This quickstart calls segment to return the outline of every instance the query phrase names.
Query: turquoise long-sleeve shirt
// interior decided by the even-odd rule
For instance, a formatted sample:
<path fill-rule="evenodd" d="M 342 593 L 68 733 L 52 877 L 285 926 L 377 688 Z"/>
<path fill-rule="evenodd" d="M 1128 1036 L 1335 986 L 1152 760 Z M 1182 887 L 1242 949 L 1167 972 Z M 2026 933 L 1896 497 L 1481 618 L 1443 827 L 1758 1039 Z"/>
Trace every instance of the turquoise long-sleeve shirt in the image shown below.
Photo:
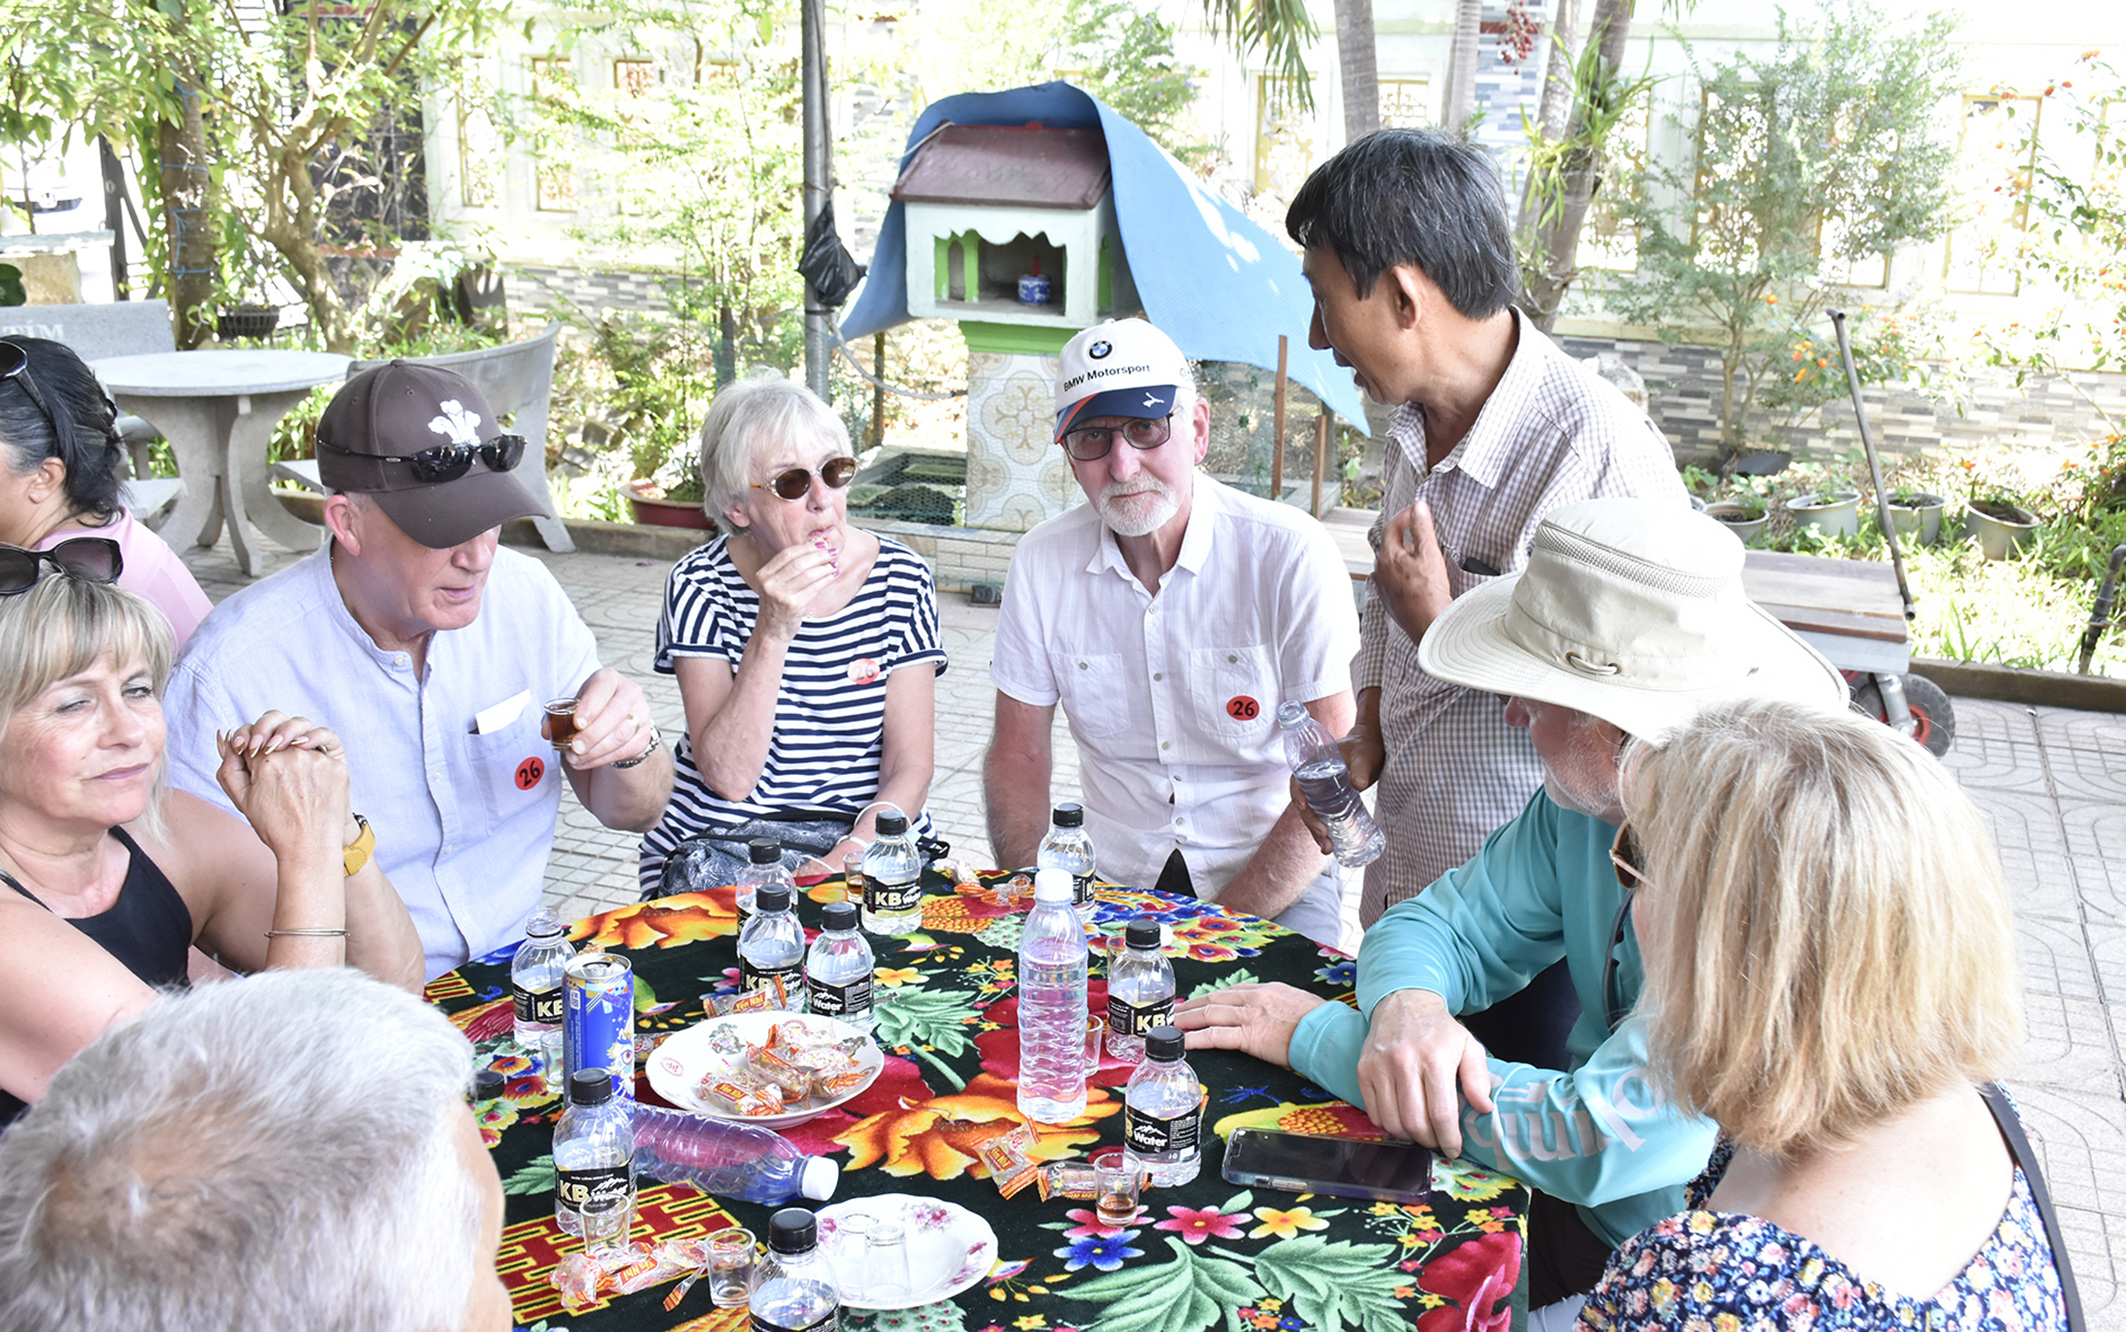
<path fill-rule="evenodd" d="M 1644 1023 L 1634 1016 L 1609 1032 L 1601 979 L 1622 892 L 1608 854 L 1616 827 L 1559 806 L 1539 789 L 1519 816 L 1493 834 L 1474 858 L 1387 912 L 1366 935 L 1358 957 L 1358 1012 L 1339 1004 L 1321 1005 L 1300 1022 L 1290 1044 L 1292 1068 L 1351 1103 L 1363 1105 L 1355 1073 L 1372 1010 L 1387 995 L 1408 988 L 1435 992 L 1456 1014 L 1479 1011 L 1526 986 L 1542 970 L 1564 956 L 1584 1011 L 1567 1039 L 1572 1068 L 1567 1073 L 1490 1058 L 1495 1110 L 1488 1116 L 1462 1105 L 1464 1154 L 1576 1206 L 1589 1227 L 1613 1244 L 1684 1208 L 1683 1185 L 1703 1170 L 1717 1135 L 1712 1121 L 1673 1111 L 1647 1067 Z M 1617 950 L 1622 998 L 1628 1008 L 1643 980 L 1637 940 L 1628 927 Z"/>

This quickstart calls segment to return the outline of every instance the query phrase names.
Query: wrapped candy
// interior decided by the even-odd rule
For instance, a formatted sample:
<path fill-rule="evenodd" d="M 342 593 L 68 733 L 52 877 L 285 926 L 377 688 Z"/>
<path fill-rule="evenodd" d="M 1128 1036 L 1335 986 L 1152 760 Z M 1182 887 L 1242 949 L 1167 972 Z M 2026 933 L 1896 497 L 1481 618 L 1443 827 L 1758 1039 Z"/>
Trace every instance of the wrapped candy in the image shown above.
<path fill-rule="evenodd" d="M 793 1062 L 772 1047 L 755 1050 L 748 1058 L 747 1067 L 758 1078 L 779 1088 L 785 1105 L 796 1105 L 806 1100 L 814 1093 L 814 1075 L 810 1070 Z"/>
<path fill-rule="evenodd" d="M 1020 1123 L 1005 1132 L 976 1145 L 974 1150 L 979 1161 L 987 1168 L 1001 1195 L 1008 1199 L 1034 1181 L 1039 1173 L 1032 1156 L 1035 1138 L 1031 1125 Z"/>
<path fill-rule="evenodd" d="M 782 1113 L 785 1107 L 781 1087 L 752 1077 L 742 1070 L 735 1070 L 729 1073 L 713 1073 L 704 1079 L 697 1092 L 699 1098 L 739 1116 L 762 1116 Z"/>
<path fill-rule="evenodd" d="M 1059 1196 L 1067 1199 L 1092 1200 L 1099 1196 L 1096 1170 L 1089 1161 L 1062 1161 L 1048 1164 L 1042 1171 L 1039 1181 L 1040 1195 L 1043 1201 Z"/>
<path fill-rule="evenodd" d="M 566 1307 L 573 1313 L 578 1313 L 597 1301 L 599 1285 L 604 1276 L 603 1267 L 588 1252 L 578 1251 L 563 1259 L 551 1273 L 550 1280 L 559 1292 Z"/>

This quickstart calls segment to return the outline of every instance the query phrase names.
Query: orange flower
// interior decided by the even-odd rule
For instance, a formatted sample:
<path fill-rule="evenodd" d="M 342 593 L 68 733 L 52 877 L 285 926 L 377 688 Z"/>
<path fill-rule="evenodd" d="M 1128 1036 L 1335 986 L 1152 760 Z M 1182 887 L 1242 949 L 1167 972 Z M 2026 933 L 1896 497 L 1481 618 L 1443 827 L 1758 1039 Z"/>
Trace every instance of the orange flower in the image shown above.
<path fill-rule="evenodd" d="M 965 1174 L 986 1179 L 987 1173 L 974 1154 L 979 1145 L 1027 1122 L 1017 1108 L 1015 1084 L 985 1073 L 976 1075 L 965 1091 L 867 1116 L 833 1139 L 852 1150 L 846 1169 L 855 1170 L 877 1163 L 886 1174 L 901 1176 L 926 1175 L 935 1179 L 953 1179 Z M 1032 1125 L 1035 1138 L 1030 1154 L 1036 1162 L 1075 1156 L 1075 1148 L 1096 1142 L 1101 1135 L 1095 1121 L 1118 1114 L 1122 1106 L 1102 1088 L 1091 1087 L 1085 1115 L 1065 1126 Z"/>
<path fill-rule="evenodd" d="M 607 948 L 671 947 L 679 944 L 735 935 L 738 927 L 734 889 L 728 886 L 706 891 L 679 895 L 623 907 L 586 919 L 573 930 L 571 937 L 580 943 L 586 940 Z"/>

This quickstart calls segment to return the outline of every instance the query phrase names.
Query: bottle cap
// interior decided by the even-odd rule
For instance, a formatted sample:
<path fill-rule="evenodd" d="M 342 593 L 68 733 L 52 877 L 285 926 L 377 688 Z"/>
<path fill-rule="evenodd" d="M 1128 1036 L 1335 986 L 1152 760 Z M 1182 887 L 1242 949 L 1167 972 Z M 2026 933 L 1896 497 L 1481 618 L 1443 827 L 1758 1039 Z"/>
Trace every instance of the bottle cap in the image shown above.
<path fill-rule="evenodd" d="M 499 1071 L 491 1067 L 482 1067 L 474 1074 L 474 1100 L 479 1101 L 491 1101 L 502 1096 L 505 1086 L 505 1078 Z"/>
<path fill-rule="evenodd" d="M 527 924 L 526 933 L 529 939 L 549 939 L 565 934 L 567 926 L 549 909 L 542 907 L 534 913 Z"/>
<path fill-rule="evenodd" d="M 908 820 L 904 815 L 893 812 L 882 812 L 876 819 L 876 831 L 879 836 L 900 836 L 906 834 L 908 827 Z"/>
<path fill-rule="evenodd" d="M 605 1068 L 578 1069 L 569 1076 L 569 1102 L 574 1105 L 593 1106 L 605 1103 L 611 1099 L 614 1093 L 612 1074 Z"/>
<path fill-rule="evenodd" d="M 756 915 L 787 910 L 791 904 L 791 894 L 788 888 L 779 884 L 763 884 L 757 889 L 755 900 Z"/>
<path fill-rule="evenodd" d="M 1160 947 L 1162 939 L 1160 926 L 1157 920 L 1150 917 L 1140 917 L 1130 921 L 1126 928 L 1125 937 L 1127 945 L 1134 949 L 1156 949 Z"/>
<path fill-rule="evenodd" d="M 794 1254 L 807 1252 L 816 1247 L 817 1234 L 816 1221 L 813 1213 L 802 1208 L 790 1207 L 775 1211 L 769 1221 L 769 1248 L 775 1253 Z"/>
<path fill-rule="evenodd" d="M 1152 1028 L 1145 1036 L 1145 1052 L 1148 1059 L 1159 1062 L 1169 1062 L 1182 1059 L 1185 1048 L 1184 1037 L 1178 1028 L 1169 1025 Z"/>
<path fill-rule="evenodd" d="M 778 864 L 781 859 L 781 846 L 779 840 L 774 838 L 756 838 L 749 841 L 749 859 L 751 864 L 757 865 Z"/>
<path fill-rule="evenodd" d="M 799 1186 L 801 1195 L 809 1199 L 823 1202 L 832 1198 L 837 1187 L 840 1170 L 839 1163 L 828 1157 L 815 1156 L 808 1158 L 799 1173 Z"/>
<path fill-rule="evenodd" d="M 1052 811 L 1052 821 L 1055 826 L 1061 828 L 1078 828 L 1083 826 L 1084 814 L 1082 806 L 1075 802 L 1068 802 L 1055 806 Z"/>
<path fill-rule="evenodd" d="M 1074 888 L 1072 876 L 1065 870 L 1051 867 L 1038 869 L 1035 876 L 1035 902 L 1072 902 Z"/>
<path fill-rule="evenodd" d="M 838 901 L 825 904 L 822 913 L 822 928 L 829 931 L 851 931 L 857 928 L 859 916 L 856 904 L 848 901 Z"/>
<path fill-rule="evenodd" d="M 1294 730 L 1304 725 L 1310 717 L 1302 703 L 1289 700 L 1280 704 L 1277 711 L 1277 720 L 1280 727 L 1285 730 Z"/>

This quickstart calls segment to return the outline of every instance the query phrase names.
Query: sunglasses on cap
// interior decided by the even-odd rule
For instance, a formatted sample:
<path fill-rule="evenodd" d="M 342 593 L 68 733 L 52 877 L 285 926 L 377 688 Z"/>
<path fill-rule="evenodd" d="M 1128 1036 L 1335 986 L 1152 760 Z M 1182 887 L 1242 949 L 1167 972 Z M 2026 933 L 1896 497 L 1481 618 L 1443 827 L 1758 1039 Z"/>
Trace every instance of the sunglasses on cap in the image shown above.
<path fill-rule="evenodd" d="M 1069 457 L 1078 461 L 1093 461 L 1108 456 L 1118 435 L 1139 451 L 1150 450 L 1166 443 L 1171 436 L 1171 415 L 1165 417 L 1131 419 L 1121 426 L 1083 426 L 1066 430 L 1061 438 Z"/>
<path fill-rule="evenodd" d="M 831 458 L 822 463 L 816 471 L 802 467 L 793 467 L 779 473 L 766 483 L 752 483 L 752 488 L 767 488 L 786 501 L 802 500 L 810 491 L 812 477 L 816 474 L 828 488 L 838 490 L 847 487 L 853 479 L 858 465 L 855 458 L 845 455 Z"/>
<path fill-rule="evenodd" d="M 317 447 L 339 455 L 408 466 L 417 482 L 432 484 L 453 481 L 467 474 L 476 458 L 494 472 L 509 472 L 520 463 L 526 448 L 526 439 L 520 435 L 504 434 L 476 445 L 458 444 L 438 445 L 407 456 L 376 455 L 348 449 L 318 440 Z"/>
<path fill-rule="evenodd" d="M 121 548 L 114 539 L 82 536 L 63 541 L 48 550 L 33 550 L 0 545 L 0 596 L 13 596 L 29 592 L 41 580 L 46 565 L 82 581 L 107 584 L 116 582 L 123 570 Z"/>

